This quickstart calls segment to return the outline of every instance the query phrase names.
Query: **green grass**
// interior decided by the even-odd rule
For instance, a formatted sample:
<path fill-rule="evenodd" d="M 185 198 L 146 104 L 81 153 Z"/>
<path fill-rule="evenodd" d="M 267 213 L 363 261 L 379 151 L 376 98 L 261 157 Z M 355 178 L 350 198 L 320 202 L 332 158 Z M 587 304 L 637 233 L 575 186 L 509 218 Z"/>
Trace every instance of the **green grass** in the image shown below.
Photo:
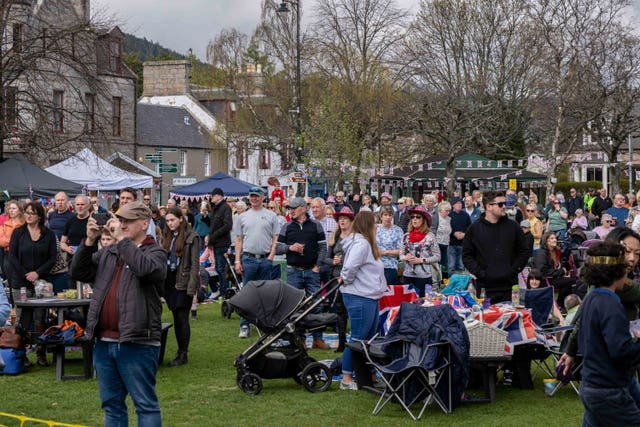
<path fill-rule="evenodd" d="M 181 367 L 159 369 L 157 390 L 165 426 L 313 426 L 368 425 L 409 426 L 416 425 L 398 404 L 389 405 L 376 417 L 370 415 L 376 401 L 376 397 L 369 393 L 340 391 L 336 383 L 326 392 L 312 395 L 292 380 L 264 380 L 264 390 L 257 396 L 246 395 L 236 387 L 233 363 L 237 355 L 249 346 L 250 341 L 238 339 L 238 318 L 234 315 L 231 320 L 221 319 L 219 304 L 199 305 L 198 320 L 192 323 L 192 336 L 188 365 Z M 570 388 L 564 387 L 552 398 L 546 397 L 539 377 L 533 390 L 522 390 L 498 385 L 497 404 L 464 404 L 448 415 L 433 406 L 427 410 L 421 422 L 430 426 L 492 426 L 501 424 L 507 426 L 563 426 L 580 424 L 583 410 L 577 396 Z M 0 411 L 61 422 L 95 426 L 102 425 L 102 416 L 96 380 L 56 381 L 54 366 L 42 368 L 36 366 L 27 373 L 14 377 L 0 377 Z M 175 337 L 171 329 L 164 364 L 173 357 L 176 350 Z M 333 351 L 313 350 L 311 355 L 319 360 L 335 357 Z M 129 400 L 131 426 L 136 423 L 133 406 Z M 18 425 L 0 416 L 0 425 Z M 164 311 L 164 321 L 170 321 L 170 313 Z M 80 364 L 71 368 L 80 370 Z"/>

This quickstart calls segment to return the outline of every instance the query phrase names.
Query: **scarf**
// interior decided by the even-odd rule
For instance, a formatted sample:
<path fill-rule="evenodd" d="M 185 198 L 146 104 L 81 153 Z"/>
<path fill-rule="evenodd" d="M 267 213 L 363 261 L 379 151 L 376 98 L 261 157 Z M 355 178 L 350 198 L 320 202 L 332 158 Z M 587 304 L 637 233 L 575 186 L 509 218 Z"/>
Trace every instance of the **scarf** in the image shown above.
<path fill-rule="evenodd" d="M 412 243 L 420 242 L 421 240 L 425 238 L 426 234 L 426 233 L 421 232 L 420 230 L 415 229 L 410 232 L 409 233 L 409 242 Z"/>

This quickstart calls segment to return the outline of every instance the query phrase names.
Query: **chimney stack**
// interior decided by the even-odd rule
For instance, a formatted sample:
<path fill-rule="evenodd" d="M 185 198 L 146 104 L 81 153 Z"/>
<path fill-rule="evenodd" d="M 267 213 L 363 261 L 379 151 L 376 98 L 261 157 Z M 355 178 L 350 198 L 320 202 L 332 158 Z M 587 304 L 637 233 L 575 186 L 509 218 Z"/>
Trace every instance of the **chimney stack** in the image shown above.
<path fill-rule="evenodd" d="M 143 92 L 142 96 L 165 96 L 190 94 L 190 84 L 189 77 L 190 65 L 188 60 L 171 60 L 169 61 L 152 61 L 143 63 Z"/>

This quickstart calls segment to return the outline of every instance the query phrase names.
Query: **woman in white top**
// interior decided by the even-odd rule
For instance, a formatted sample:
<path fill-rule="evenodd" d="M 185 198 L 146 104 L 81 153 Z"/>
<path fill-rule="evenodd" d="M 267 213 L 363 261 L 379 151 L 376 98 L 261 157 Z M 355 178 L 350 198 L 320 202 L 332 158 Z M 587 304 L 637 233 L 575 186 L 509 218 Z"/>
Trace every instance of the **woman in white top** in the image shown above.
<path fill-rule="evenodd" d="M 448 277 L 447 272 L 447 249 L 449 244 L 451 231 L 451 217 L 448 215 L 451 210 L 451 205 L 449 202 L 443 201 L 438 206 L 437 210 L 439 219 L 436 231 L 436 239 L 438 243 L 441 255 L 440 264 L 443 278 Z"/>

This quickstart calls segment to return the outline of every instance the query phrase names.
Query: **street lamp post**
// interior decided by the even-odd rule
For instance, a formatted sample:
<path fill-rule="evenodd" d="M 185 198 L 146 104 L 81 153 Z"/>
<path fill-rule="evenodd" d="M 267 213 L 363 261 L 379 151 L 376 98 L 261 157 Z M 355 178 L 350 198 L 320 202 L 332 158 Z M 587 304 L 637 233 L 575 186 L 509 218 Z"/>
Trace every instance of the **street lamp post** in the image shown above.
<path fill-rule="evenodd" d="M 300 0 L 285 0 L 280 3 L 277 13 L 289 13 L 290 11 L 288 4 L 290 4 L 295 8 L 296 31 L 296 69 L 295 108 L 290 111 L 296 113 L 296 142 L 295 153 L 297 162 L 301 164 L 303 160 L 302 156 L 301 137 L 302 132 L 301 109 L 301 32 L 300 28 L 301 24 L 300 13 Z M 298 191 L 300 196 L 302 192 Z M 299 186 L 299 190 L 303 187 Z"/>

